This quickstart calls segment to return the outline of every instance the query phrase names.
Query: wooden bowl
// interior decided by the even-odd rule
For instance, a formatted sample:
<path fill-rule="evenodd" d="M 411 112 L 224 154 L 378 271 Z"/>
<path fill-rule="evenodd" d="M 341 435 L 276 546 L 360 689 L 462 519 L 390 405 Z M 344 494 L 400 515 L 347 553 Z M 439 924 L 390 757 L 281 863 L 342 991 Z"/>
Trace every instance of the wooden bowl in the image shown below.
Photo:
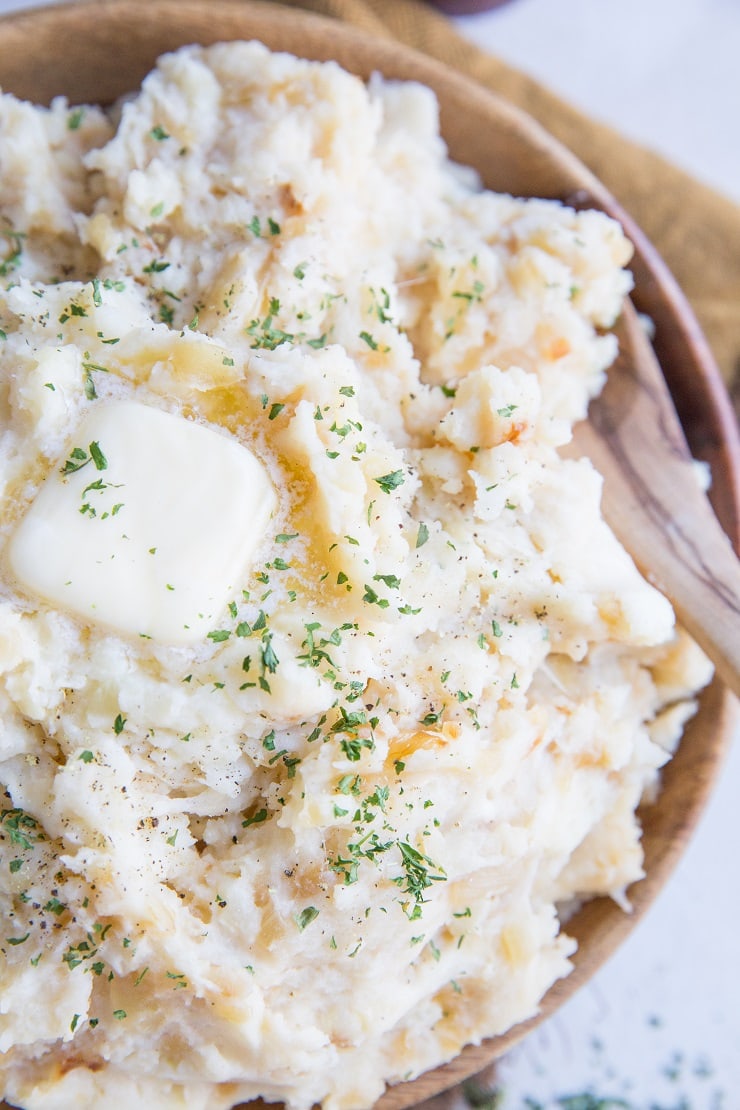
<path fill-rule="evenodd" d="M 559 198 L 582 207 L 599 207 L 620 219 L 636 246 L 634 303 L 656 324 L 655 346 L 694 454 L 712 465 L 714 509 L 736 546 L 740 540 L 740 441 L 732 410 L 716 366 L 689 306 L 655 250 L 593 174 L 528 116 L 458 73 L 395 42 L 373 38 L 340 23 L 267 3 L 221 0 L 90 0 L 81 3 L 14 14 L 0 21 L 0 86 L 16 95 L 42 103 L 61 93 L 74 102 L 108 103 L 139 85 L 159 54 L 187 43 L 256 38 L 271 47 L 318 60 L 334 59 L 365 79 L 376 70 L 389 77 L 419 80 L 434 89 L 440 101 L 442 127 L 452 158 L 476 167 L 488 188 L 522 195 Z M 651 903 L 676 862 L 704 806 L 736 719 L 732 697 L 716 681 L 702 695 L 699 711 L 688 727 L 677 755 L 665 771 L 659 801 L 641 809 L 647 877 L 629 891 L 634 911 L 628 917 L 608 899 L 595 899 L 568 922 L 568 932 L 579 941 L 573 973 L 549 990 L 536 1017 L 501 1036 L 467 1048 L 453 1061 L 407 1083 L 390 1088 L 377 1105 L 385 1110 L 399 1110 L 448 1088 L 493 1061 L 571 996 L 620 944 Z"/>

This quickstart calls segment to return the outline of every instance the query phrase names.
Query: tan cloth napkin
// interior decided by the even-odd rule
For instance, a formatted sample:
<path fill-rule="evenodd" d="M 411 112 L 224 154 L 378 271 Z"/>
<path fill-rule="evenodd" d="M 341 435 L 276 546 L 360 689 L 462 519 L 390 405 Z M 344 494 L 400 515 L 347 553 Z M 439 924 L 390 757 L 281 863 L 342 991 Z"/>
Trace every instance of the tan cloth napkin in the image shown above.
<path fill-rule="evenodd" d="M 693 306 L 727 382 L 737 384 L 740 373 L 740 207 L 699 182 L 658 155 L 578 111 L 527 76 L 462 39 L 444 16 L 420 0 L 281 0 L 287 4 L 339 19 L 375 34 L 392 37 L 462 71 L 527 111 L 569 148 L 600 178 L 658 248 Z"/>

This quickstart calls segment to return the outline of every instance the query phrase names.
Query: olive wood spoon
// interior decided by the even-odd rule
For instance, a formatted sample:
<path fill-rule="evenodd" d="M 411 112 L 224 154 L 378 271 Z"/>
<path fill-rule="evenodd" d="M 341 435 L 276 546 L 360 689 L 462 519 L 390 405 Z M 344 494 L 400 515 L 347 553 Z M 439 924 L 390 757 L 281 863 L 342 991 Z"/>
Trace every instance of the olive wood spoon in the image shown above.
<path fill-rule="evenodd" d="M 603 508 L 605 518 L 647 579 L 671 600 L 679 620 L 712 661 L 719 677 L 740 697 L 740 564 L 699 483 L 683 433 L 659 364 L 644 329 L 631 303 L 627 303 L 619 325 L 620 352 L 601 395 L 591 403 L 588 419 L 576 427 L 573 444 L 579 453 L 587 454 L 604 477 Z"/>

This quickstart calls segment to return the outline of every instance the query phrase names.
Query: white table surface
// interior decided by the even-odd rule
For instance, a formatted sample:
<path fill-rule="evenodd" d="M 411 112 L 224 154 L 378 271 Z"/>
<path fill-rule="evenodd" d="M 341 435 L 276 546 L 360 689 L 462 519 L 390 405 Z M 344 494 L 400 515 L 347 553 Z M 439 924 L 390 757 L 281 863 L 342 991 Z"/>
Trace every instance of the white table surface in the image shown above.
<path fill-rule="evenodd" d="M 551 1019 L 527 1038 L 497 1069 L 496 1089 L 470 1098 L 492 1110 L 740 1110 L 740 806 L 740 745 L 735 744 L 694 839 L 656 904 L 605 968 Z M 577 105 L 664 154 L 731 197 L 740 200 L 740 0 L 516 0 L 496 11 L 454 19 L 457 28 L 478 44 L 530 73 Z M 0 14 L 29 6 L 24 0 L 0 0 Z"/>
<path fill-rule="evenodd" d="M 603 970 L 550 1020 L 541 1026 L 497 1068 L 498 1110 L 604 1110 L 626 1106 L 633 1110 L 740 1110 L 740 815 L 737 798 L 740 787 L 740 744 L 736 741 L 703 819 L 680 864 L 649 913 Z M 494 12 L 455 19 L 458 29 L 479 45 L 524 70 L 579 107 L 665 155 L 720 191 L 740 202 L 740 1 L 734 0 L 515 0 Z M 567 1098 L 589 1092 L 595 1097 L 578 1101 Z"/>

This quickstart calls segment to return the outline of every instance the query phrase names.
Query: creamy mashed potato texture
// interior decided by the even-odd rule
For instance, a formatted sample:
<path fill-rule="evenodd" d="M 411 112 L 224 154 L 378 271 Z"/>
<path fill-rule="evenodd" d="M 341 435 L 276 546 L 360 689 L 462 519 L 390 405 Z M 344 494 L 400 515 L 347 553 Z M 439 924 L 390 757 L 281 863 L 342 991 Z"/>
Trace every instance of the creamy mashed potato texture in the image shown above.
<path fill-rule="evenodd" d="M 116 1106 L 222 1108 L 259 1095 L 304 1110 L 316 1102 L 341 1110 L 369 1107 L 383 1090 L 532 1015 L 548 986 L 567 973 L 574 945 L 560 925 L 567 906 L 603 893 L 626 905 L 626 887 L 642 875 L 637 803 L 653 790 L 709 669 L 675 624 L 670 605 L 642 579 L 599 515 L 600 479 L 588 461 L 559 457 L 615 355 L 612 325 L 628 287 L 629 243 L 604 215 L 481 191 L 473 174 L 448 161 L 432 93 L 416 85 L 360 81 L 337 68 L 273 54 L 255 43 L 186 49 L 161 59 L 140 92 L 109 113 L 60 101 L 42 110 L 5 95 L 0 103 L 0 293 L 2 588 L 0 599 L 0 1071 L 6 1099 L 29 1109 Z"/>

